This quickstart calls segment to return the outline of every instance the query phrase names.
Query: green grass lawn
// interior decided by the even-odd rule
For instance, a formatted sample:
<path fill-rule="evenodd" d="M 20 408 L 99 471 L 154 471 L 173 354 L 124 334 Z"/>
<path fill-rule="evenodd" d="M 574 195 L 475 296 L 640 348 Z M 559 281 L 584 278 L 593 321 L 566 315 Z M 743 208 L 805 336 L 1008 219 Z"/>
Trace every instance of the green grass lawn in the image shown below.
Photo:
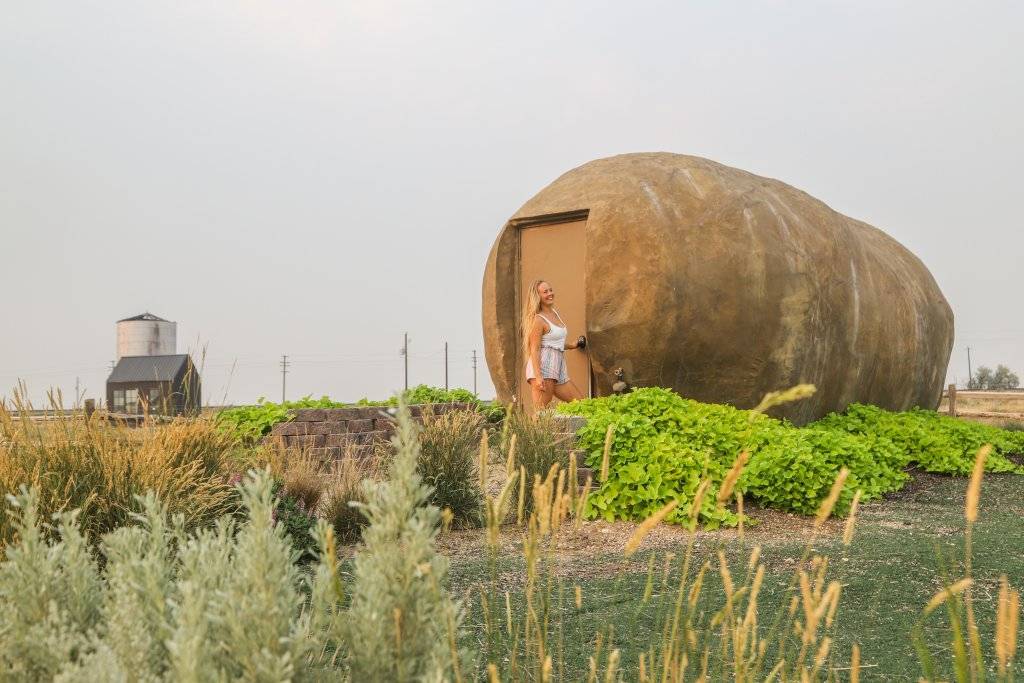
<path fill-rule="evenodd" d="M 925 604 L 944 584 L 943 577 L 961 578 L 963 571 L 963 505 L 966 480 L 919 474 L 906 489 L 888 500 L 862 507 L 853 544 L 846 548 L 835 531 L 815 541 L 814 549 L 830 558 L 829 578 L 841 581 L 843 589 L 835 634 L 833 667 L 847 667 L 853 643 L 861 645 L 862 680 L 916 681 L 922 672 L 909 635 Z M 643 602 L 649 554 L 639 553 L 627 564 L 620 555 L 595 553 L 591 559 L 592 571 L 576 572 L 559 580 L 565 598 L 551 607 L 560 616 L 551 620 L 556 664 L 570 681 L 584 675 L 599 634 L 606 653 L 610 642 L 621 651 L 626 680 L 635 679 L 639 654 L 658 641 L 665 605 L 671 602 L 679 576 L 671 576 L 663 586 L 664 549 L 656 552 L 652 599 Z M 974 534 L 975 604 L 987 655 L 992 656 L 991 637 L 1000 574 L 1006 573 L 1012 586 L 1024 588 L 1024 476 L 988 475 L 984 481 L 980 519 Z M 761 595 L 760 623 L 767 624 L 790 599 L 789 584 L 805 546 L 799 535 L 781 532 L 773 536 L 757 536 L 767 573 Z M 724 549 L 736 574 L 741 574 L 755 537 L 743 542 L 731 536 L 702 535 L 695 565 Z M 925 638 L 945 678 L 951 675 L 950 641 L 944 611 L 939 609 L 926 620 Z M 483 559 L 454 560 L 452 570 L 453 588 L 461 595 L 490 571 Z M 481 652 L 483 637 L 482 615 L 478 591 L 467 603 L 468 644 Z M 521 589 L 515 578 L 522 559 L 512 554 L 499 559 L 498 572 L 515 600 Z M 716 572 L 707 573 L 705 608 L 718 609 L 722 588 Z M 573 586 L 582 587 L 583 609 L 574 608 Z M 502 594 L 489 596 L 500 601 L 500 613 L 504 619 L 504 599 Z"/>

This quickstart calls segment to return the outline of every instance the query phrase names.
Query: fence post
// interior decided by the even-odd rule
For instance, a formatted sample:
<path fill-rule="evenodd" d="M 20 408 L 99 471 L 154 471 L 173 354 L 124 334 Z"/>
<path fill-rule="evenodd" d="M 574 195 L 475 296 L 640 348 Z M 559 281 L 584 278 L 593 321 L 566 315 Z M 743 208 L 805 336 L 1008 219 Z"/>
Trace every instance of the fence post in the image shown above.
<path fill-rule="evenodd" d="M 948 405 L 949 415 L 955 417 L 957 413 L 956 410 L 956 394 L 957 390 L 955 384 L 950 384 L 948 387 Z"/>

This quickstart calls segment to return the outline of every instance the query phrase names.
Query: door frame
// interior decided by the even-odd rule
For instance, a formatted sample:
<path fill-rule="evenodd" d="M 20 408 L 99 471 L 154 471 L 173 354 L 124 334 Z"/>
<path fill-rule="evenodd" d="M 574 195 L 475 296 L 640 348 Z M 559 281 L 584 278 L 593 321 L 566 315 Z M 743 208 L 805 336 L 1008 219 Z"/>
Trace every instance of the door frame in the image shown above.
<path fill-rule="evenodd" d="M 510 220 L 508 224 L 515 232 L 515 269 L 514 276 L 515 290 L 514 303 L 515 337 L 517 341 L 515 363 L 517 369 L 514 390 L 516 398 L 520 395 L 524 381 L 523 368 L 526 360 L 522 358 L 522 346 L 520 342 L 523 333 L 521 327 L 522 295 L 521 265 L 522 253 L 521 229 L 584 221 L 588 221 L 590 209 L 575 210 L 524 217 Z M 594 378 L 592 365 L 588 357 L 587 385 L 584 398 L 593 397 Z M 584 307 L 587 299 L 584 295 Z"/>

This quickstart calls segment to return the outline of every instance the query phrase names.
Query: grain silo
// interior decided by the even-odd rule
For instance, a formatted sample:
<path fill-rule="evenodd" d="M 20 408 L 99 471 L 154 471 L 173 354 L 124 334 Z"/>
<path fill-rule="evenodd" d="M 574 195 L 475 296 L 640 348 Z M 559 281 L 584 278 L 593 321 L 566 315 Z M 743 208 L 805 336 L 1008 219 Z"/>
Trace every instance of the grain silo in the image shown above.
<path fill-rule="evenodd" d="M 174 355 L 176 351 L 176 323 L 169 321 L 147 312 L 117 321 L 117 359 L 130 356 L 157 356 Z"/>
<path fill-rule="evenodd" d="M 813 398 L 783 407 L 776 413 L 801 424 L 858 401 L 893 409 L 938 406 L 953 339 L 953 313 L 930 272 L 916 256 L 882 231 L 834 211 L 824 203 L 784 183 L 696 157 L 663 153 L 622 155 L 590 162 L 559 177 L 520 208 L 502 228 L 488 257 L 483 282 L 483 328 L 487 362 L 499 399 L 529 401 L 519 323 L 524 288 L 535 278 L 547 279 L 556 292 L 556 306 L 568 324 L 570 339 L 585 333 L 589 341 L 587 351 L 566 351 L 569 374 L 583 395 L 608 395 L 620 368 L 630 386 L 666 386 L 695 399 L 751 408 L 768 392 L 808 381 L 819 388 Z"/>

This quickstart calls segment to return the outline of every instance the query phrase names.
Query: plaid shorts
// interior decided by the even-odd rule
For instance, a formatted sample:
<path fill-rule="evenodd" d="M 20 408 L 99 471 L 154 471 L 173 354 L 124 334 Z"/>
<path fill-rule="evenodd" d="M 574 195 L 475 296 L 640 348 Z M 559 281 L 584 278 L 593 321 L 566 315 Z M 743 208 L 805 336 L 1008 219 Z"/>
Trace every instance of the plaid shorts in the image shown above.
<path fill-rule="evenodd" d="M 563 351 L 548 347 L 541 347 L 540 354 L 541 376 L 545 379 L 554 379 L 558 385 L 567 383 L 569 380 Z M 532 360 L 528 360 L 526 366 L 526 376 L 527 380 L 535 379 L 536 375 L 533 370 L 532 364 Z"/>

